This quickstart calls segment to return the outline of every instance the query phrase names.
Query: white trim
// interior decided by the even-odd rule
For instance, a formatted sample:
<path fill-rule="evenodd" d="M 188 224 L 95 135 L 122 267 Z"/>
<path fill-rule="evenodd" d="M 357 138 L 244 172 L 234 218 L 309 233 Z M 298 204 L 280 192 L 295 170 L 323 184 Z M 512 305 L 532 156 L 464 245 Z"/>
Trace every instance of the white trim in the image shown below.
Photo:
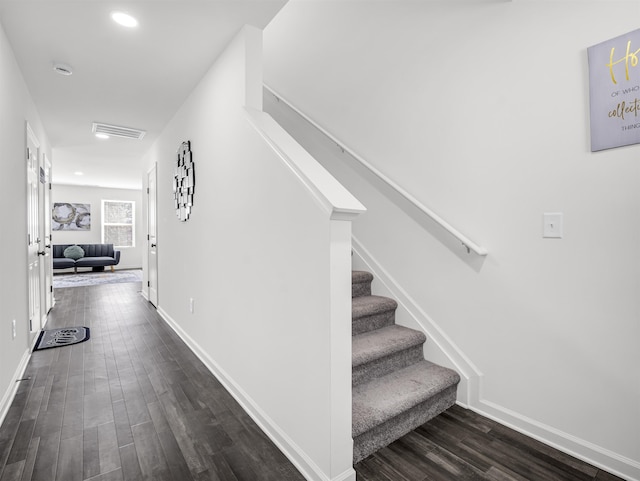
<path fill-rule="evenodd" d="M 434 343 L 441 352 L 451 363 L 461 376 L 461 382 L 458 388 L 458 404 L 543 443 L 629 481 L 640 481 L 640 463 L 631 459 L 532 419 L 482 398 L 483 375 L 480 371 L 439 327 L 406 292 L 398 283 L 362 245 L 356 238 L 352 237 L 354 260 L 361 263 L 373 274 L 382 294 L 394 298 L 398 303 L 397 317 L 411 318 L 411 327 L 421 329 L 428 337 L 428 343 Z"/>
<path fill-rule="evenodd" d="M 55 304 L 55 298 L 56 297 L 52 296 L 52 306 L 48 313 L 44 316 L 44 319 L 41 328 L 41 330 L 45 330 L 46 324 L 48 323 L 49 315 Z M 32 347 L 32 351 L 35 344 L 35 340 L 34 343 Z M 36 339 L 37 341 L 37 336 Z"/>
<path fill-rule="evenodd" d="M 344 472 L 339 475 L 335 476 L 331 481 L 356 481 L 356 474 L 354 469 L 350 468 Z"/>
<path fill-rule="evenodd" d="M 305 150 L 270 116 L 264 112 L 245 107 L 245 112 L 248 120 L 265 141 L 298 178 L 322 208 L 335 220 L 353 220 L 361 213 L 366 211 L 365 207 L 331 175 Z"/>
<path fill-rule="evenodd" d="M 428 339 L 428 343 L 432 344 L 450 361 L 450 366 L 460 374 L 461 381 L 458 387 L 458 402 L 462 405 L 470 405 L 476 403 L 479 399 L 479 389 L 482 373 L 472 362 L 455 344 L 437 324 L 380 264 L 364 246 L 353 235 L 352 242 L 354 255 L 365 265 L 367 270 L 373 274 L 375 279 L 385 292 L 381 293 L 398 301 L 397 324 L 403 324 L 402 318 L 410 319 L 411 323 L 407 327 L 417 328 L 424 332 Z"/>
<path fill-rule="evenodd" d="M 39 149 L 40 147 L 40 143 L 31 126 L 27 120 L 26 124 L 26 128 L 28 139 L 30 139 L 35 146 Z"/>
<path fill-rule="evenodd" d="M 430 209 L 396 183 L 381 172 L 359 155 L 344 145 L 344 143 L 297 108 L 284 97 L 265 84 L 264 88 L 274 96 L 277 101 L 282 101 L 292 110 L 332 141 L 337 144 L 340 149 L 357 161 L 368 170 L 412 204 L 418 209 L 438 224 L 450 234 L 460 241 L 469 252 L 473 251 L 480 256 L 487 256 L 488 252 L 486 248 L 477 244 L 470 239 L 455 228 L 436 213 Z"/>
<path fill-rule="evenodd" d="M 143 220 L 146 219 L 146 232 L 145 251 L 143 257 L 143 266 L 146 270 L 143 269 L 143 280 L 142 289 L 143 297 L 154 306 L 158 304 L 158 282 L 159 278 L 158 265 L 158 251 L 157 247 L 158 237 L 158 217 L 157 213 L 158 207 L 157 185 L 158 171 L 158 162 L 154 161 L 149 169 L 147 170 L 142 191 L 142 202 Z M 154 219 L 153 219 L 155 231 L 156 253 L 156 261 L 154 266 L 155 278 L 155 298 L 153 303 L 151 299 L 150 278 L 150 249 L 150 213 L 151 197 L 149 183 L 149 178 L 153 172 L 155 186 L 153 203 L 154 205 Z"/>
<path fill-rule="evenodd" d="M 352 344 L 351 249 L 352 225 L 351 221 L 331 220 L 330 225 L 329 271 L 330 307 L 329 323 L 330 335 L 330 385 L 329 389 L 330 403 L 330 461 L 329 476 L 333 477 L 344 469 L 353 469 L 352 408 Z"/>
<path fill-rule="evenodd" d="M 101 239 L 102 243 L 107 243 L 105 240 L 105 226 L 118 226 L 131 227 L 132 231 L 132 245 L 128 246 L 124 246 L 113 244 L 114 249 L 122 249 L 135 248 L 136 246 L 135 240 L 136 236 L 136 218 L 135 214 L 136 208 L 136 200 L 123 200 L 101 199 Z M 118 203 L 127 203 L 132 205 L 132 219 L 131 223 L 113 223 L 105 222 L 105 202 Z"/>
<path fill-rule="evenodd" d="M 640 481 L 640 464 L 636 461 L 611 451 L 607 449 L 535 420 L 485 399 L 481 399 L 477 406 L 469 406 L 470 409 L 501 424 L 563 452 L 629 481 Z"/>
<path fill-rule="evenodd" d="M 174 319 L 159 306 L 156 310 L 160 316 L 177 334 L 218 380 L 262 430 L 294 465 L 308 481 L 356 481 L 355 471 L 351 468 L 331 479 L 304 452 L 253 400 L 208 354 L 195 340 L 188 335 Z"/>
<path fill-rule="evenodd" d="M 31 350 L 27 349 L 24 353 L 10 382 L 0 402 L 0 426 L 3 423 L 13 401 L 19 385 L 18 379 L 22 379 L 31 356 Z"/>

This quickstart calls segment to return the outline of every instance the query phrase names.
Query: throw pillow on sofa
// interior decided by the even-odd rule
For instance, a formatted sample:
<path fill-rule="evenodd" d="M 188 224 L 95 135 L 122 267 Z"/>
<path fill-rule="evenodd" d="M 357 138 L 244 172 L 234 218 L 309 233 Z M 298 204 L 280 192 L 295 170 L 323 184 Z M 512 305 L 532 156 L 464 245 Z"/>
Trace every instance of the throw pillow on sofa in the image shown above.
<path fill-rule="evenodd" d="M 63 253 L 65 258 L 69 258 L 75 260 L 77 260 L 83 257 L 84 257 L 84 251 L 81 247 L 77 245 L 73 245 L 66 248 Z"/>

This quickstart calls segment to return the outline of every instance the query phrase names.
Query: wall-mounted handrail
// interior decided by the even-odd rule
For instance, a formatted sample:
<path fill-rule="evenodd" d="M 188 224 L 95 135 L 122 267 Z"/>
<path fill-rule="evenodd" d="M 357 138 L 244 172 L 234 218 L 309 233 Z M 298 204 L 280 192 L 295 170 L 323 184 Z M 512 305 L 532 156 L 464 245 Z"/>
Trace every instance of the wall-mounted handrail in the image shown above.
<path fill-rule="evenodd" d="M 318 124 L 298 109 L 284 97 L 265 84 L 264 87 L 268 91 L 279 101 L 283 101 L 293 110 L 299 115 L 333 141 L 343 152 L 347 153 L 377 177 L 388 185 L 394 190 L 453 236 L 459 240 L 469 253 L 472 251 L 481 256 L 485 256 L 489 253 L 485 248 L 477 244 L 471 240 L 452 226 L 441 217 L 423 204 L 413 196 L 357 154 L 348 148 L 333 135 Z"/>

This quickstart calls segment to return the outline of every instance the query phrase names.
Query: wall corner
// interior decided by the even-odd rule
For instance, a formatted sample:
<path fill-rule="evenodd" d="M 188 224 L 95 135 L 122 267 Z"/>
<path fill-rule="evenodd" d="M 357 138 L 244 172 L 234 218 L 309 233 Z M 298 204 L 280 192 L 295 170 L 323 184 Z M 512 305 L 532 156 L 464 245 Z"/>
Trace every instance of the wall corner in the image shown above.
<path fill-rule="evenodd" d="M 243 29 L 242 33 L 245 43 L 246 78 L 245 89 L 245 106 L 261 111 L 263 108 L 263 31 L 247 24 Z"/>

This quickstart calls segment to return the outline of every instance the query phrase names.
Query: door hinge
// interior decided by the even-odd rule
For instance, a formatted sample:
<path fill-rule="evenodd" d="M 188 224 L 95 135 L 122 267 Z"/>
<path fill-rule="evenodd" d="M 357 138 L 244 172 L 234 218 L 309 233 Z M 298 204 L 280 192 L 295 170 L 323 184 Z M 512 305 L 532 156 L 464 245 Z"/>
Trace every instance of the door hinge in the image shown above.
<path fill-rule="evenodd" d="M 147 194 L 151 193 L 150 192 L 150 189 L 149 188 L 145 189 L 147 190 Z"/>
<path fill-rule="evenodd" d="M 32 319 L 29 319 L 29 331 L 31 332 L 33 330 Z"/>
<path fill-rule="evenodd" d="M 53 293 L 53 287 L 51 284 L 50 288 L 50 292 Z"/>
<path fill-rule="evenodd" d="M 147 240 L 150 240 L 150 236 L 151 235 L 147 234 Z"/>
<path fill-rule="evenodd" d="M 147 282 L 148 287 L 150 287 L 150 281 Z"/>

